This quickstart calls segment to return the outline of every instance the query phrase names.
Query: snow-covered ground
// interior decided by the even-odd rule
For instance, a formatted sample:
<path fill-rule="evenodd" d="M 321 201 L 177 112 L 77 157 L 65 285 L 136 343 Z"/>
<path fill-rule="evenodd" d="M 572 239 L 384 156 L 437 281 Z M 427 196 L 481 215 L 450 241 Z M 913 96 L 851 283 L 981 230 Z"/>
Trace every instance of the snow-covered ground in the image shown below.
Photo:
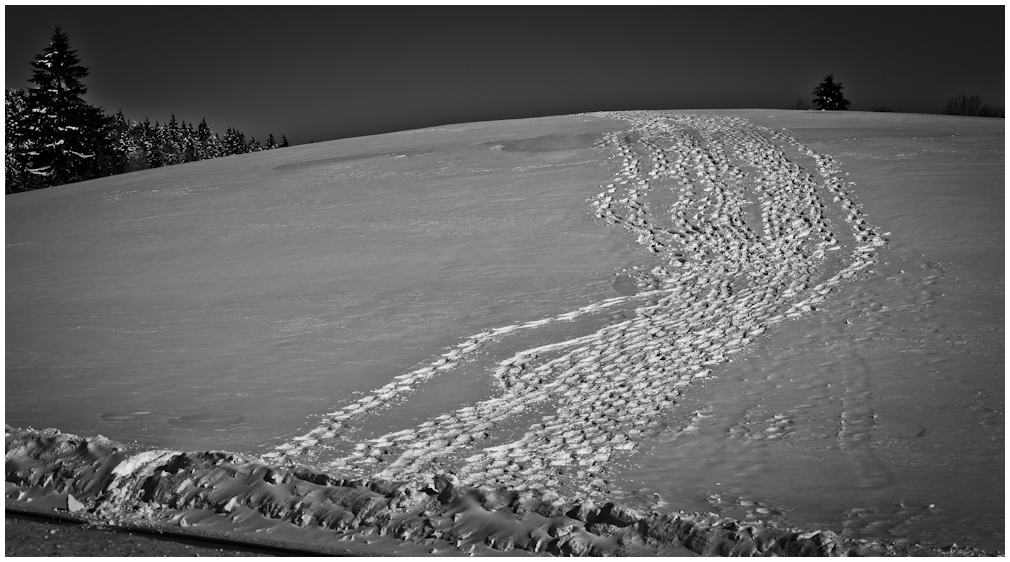
<path fill-rule="evenodd" d="M 129 174 L 6 198 L 7 425 L 47 427 L 165 449 L 235 451 L 279 465 L 307 464 L 336 476 L 396 479 L 420 487 L 449 470 L 462 485 L 499 487 L 620 503 L 645 512 L 701 511 L 773 525 L 832 530 L 848 538 L 966 544 L 992 550 L 1003 546 L 1003 324 L 1003 120 L 917 115 L 744 110 L 610 113 L 459 125 L 316 144 Z"/>

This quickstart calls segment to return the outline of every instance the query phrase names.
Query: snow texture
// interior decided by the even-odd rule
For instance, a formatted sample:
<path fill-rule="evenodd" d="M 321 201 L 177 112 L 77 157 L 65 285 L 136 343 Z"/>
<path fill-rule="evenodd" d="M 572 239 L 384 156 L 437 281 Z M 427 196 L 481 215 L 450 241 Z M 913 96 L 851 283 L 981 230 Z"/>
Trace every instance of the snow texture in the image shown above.
<path fill-rule="evenodd" d="M 866 547 L 885 553 L 888 538 L 997 547 L 1002 544 L 1002 504 L 976 492 L 1002 479 L 1003 344 L 985 329 L 1002 330 L 1002 273 L 992 268 L 995 197 L 1002 172 L 1002 124 L 951 118 L 776 112 L 649 112 L 613 112 L 406 132 L 142 172 L 14 197 L 8 208 L 8 424 L 58 426 L 164 448 L 130 455 L 111 446 L 107 472 L 89 468 L 107 492 L 72 490 L 75 504 L 109 516 L 128 503 L 136 514 L 184 524 L 268 526 L 286 520 L 301 528 L 334 529 L 325 510 L 290 508 L 329 493 L 304 484 L 373 489 L 395 484 L 390 513 L 414 522 L 451 515 L 451 522 L 395 535 L 406 545 L 457 533 L 444 547 L 466 552 L 476 546 L 556 553 L 663 553 L 680 547 L 703 553 L 850 553 Z M 8 495 L 71 504 L 51 483 L 9 484 Z M 919 470 L 939 460 L 938 445 L 950 447 L 962 485 L 937 489 L 944 470 Z M 955 179 L 970 164 L 974 176 L 957 187 L 976 198 L 952 198 L 915 170 Z M 473 504 L 496 489 L 514 514 L 485 523 Z M 347 536 L 396 527 L 356 514 L 338 517 Z M 512 533 L 507 519 L 549 505 L 566 509 Z M 262 481 L 291 487 L 291 502 L 260 508 Z M 19 478 L 33 465 L 9 440 L 40 437 L 8 431 L 8 459 Z M 252 475 L 242 484 L 198 488 L 226 473 Z M 585 530 L 551 533 L 563 512 Z M 407 507 L 423 489 L 439 500 L 418 511 Z M 774 529 L 820 528 L 825 523 L 838 532 L 782 534 Z M 218 520 L 244 506 L 259 515 Z M 703 531 L 704 539 L 685 538 L 684 523 Z M 136 499 L 154 485 L 164 497 Z M 253 454 L 191 453 L 218 448 Z M 61 450 L 49 436 L 37 448 Z M 614 509 L 635 517 L 610 522 Z M 907 168 L 926 153 L 931 165 Z M 970 283 L 943 284 L 954 273 Z"/>

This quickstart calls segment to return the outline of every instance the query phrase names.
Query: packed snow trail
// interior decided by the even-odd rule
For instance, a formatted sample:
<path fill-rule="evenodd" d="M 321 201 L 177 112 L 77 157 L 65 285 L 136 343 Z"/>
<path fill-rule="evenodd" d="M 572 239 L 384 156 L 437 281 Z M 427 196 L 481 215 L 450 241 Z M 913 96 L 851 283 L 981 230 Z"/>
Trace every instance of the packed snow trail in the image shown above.
<path fill-rule="evenodd" d="M 466 486 L 579 490 L 592 496 L 608 492 L 605 476 L 613 458 L 633 452 L 644 429 L 666 415 L 693 380 L 706 377 L 776 323 L 811 312 L 836 285 L 875 262 L 877 249 L 886 243 L 853 201 L 837 164 L 829 156 L 816 153 L 785 132 L 756 126 L 741 118 L 691 115 L 660 115 L 650 112 L 607 112 L 593 115 L 628 121 L 630 129 L 605 135 L 597 144 L 619 163 L 613 179 L 590 202 L 596 218 L 626 231 L 652 254 L 652 262 L 629 271 L 641 292 L 600 302 L 557 316 L 504 327 L 474 335 L 422 367 L 325 416 L 320 426 L 266 456 L 315 461 L 333 469 L 350 470 L 383 478 L 422 482 L 445 470 L 455 473 Z M 349 455 L 334 459 L 335 444 L 350 440 L 348 424 L 395 402 L 427 381 L 510 334 L 576 318 L 628 303 L 636 303 L 635 317 L 576 338 L 524 350 L 501 362 L 494 374 L 502 392 L 494 398 L 432 418 L 419 426 L 358 442 Z M 530 425 L 521 439 L 491 447 L 485 441 L 505 421 L 546 403 L 555 411 Z"/>

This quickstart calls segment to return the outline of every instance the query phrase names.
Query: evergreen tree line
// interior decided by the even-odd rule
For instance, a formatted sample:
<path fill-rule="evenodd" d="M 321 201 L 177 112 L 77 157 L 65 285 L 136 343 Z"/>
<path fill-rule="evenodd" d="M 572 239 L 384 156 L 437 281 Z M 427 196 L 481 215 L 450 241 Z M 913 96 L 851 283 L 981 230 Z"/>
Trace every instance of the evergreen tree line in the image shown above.
<path fill-rule="evenodd" d="M 131 121 L 120 112 L 113 117 L 82 99 L 87 90 L 82 81 L 88 73 L 71 47 L 67 36 L 57 26 L 50 44 L 32 63 L 33 75 L 30 81 L 34 86 L 26 89 L 5 89 L 5 178 L 7 194 L 49 187 L 127 172 L 231 155 L 286 147 L 290 145 L 284 135 L 278 143 L 271 133 L 264 145 L 230 126 L 223 137 L 211 130 L 203 119 L 199 125 L 176 121 L 174 114 L 167 124 Z"/>
<path fill-rule="evenodd" d="M 237 129 L 229 127 L 223 138 L 209 128 L 204 119 L 195 128 L 192 123 L 177 122 L 173 114 L 167 124 L 151 123 L 147 118 L 143 123 L 126 119 L 120 111 L 111 121 L 110 138 L 117 168 L 113 173 L 120 173 L 251 152 L 287 147 L 289 143 L 284 135 L 278 143 L 271 133 L 264 145 L 253 137 L 247 141 L 245 135 Z"/>

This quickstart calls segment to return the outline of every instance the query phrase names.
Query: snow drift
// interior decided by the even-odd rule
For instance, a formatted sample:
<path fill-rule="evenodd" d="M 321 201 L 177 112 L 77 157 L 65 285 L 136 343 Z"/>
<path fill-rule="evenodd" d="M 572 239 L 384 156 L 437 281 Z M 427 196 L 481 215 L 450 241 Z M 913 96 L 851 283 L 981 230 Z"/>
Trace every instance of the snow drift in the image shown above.
<path fill-rule="evenodd" d="M 238 536 L 267 533 L 273 539 L 317 547 L 345 542 L 354 550 L 420 554 L 459 552 L 476 554 L 516 550 L 557 555 L 679 555 L 690 554 L 737 556 L 760 555 L 812 556 L 886 554 L 966 555 L 986 553 L 969 548 L 934 549 L 846 540 L 829 531 L 806 532 L 755 522 L 741 522 L 711 514 L 672 514 L 646 513 L 609 503 L 598 505 L 590 500 L 572 503 L 550 492 L 477 489 L 459 486 L 456 477 L 442 473 L 420 490 L 402 482 L 340 479 L 305 467 L 277 467 L 244 456 L 220 452 L 190 453 L 163 450 L 135 452 L 101 437 L 86 439 L 56 431 L 28 432 L 7 430 L 7 497 L 85 514 L 102 523 L 140 522 L 147 525 L 197 526 Z"/>

